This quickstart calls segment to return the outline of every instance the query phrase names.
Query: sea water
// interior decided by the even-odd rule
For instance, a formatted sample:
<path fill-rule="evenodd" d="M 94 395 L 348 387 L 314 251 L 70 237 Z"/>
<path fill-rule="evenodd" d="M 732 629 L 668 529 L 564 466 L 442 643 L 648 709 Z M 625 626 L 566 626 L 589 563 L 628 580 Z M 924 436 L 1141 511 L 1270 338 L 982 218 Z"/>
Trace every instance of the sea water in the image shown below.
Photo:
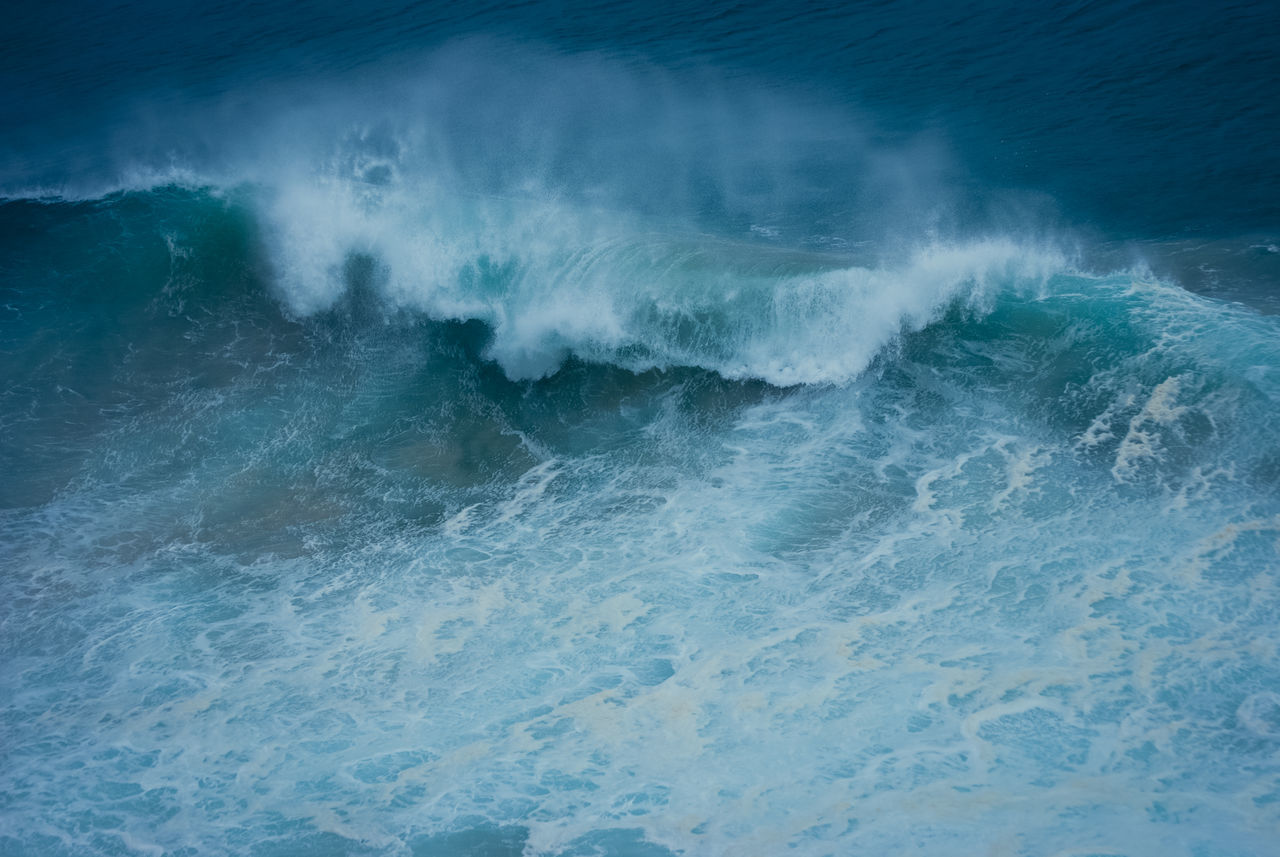
<path fill-rule="evenodd" d="M 311 2 L 265 10 L 245 4 L 17 9 L 3 32 L 0 253 L 0 853 L 16 855 L 1051 855 L 1271 855 L 1280 841 L 1280 256 L 1276 14 L 1264 5 L 1192 8 L 1176 4 L 782 7 L 529 4 L 455 7 Z"/>

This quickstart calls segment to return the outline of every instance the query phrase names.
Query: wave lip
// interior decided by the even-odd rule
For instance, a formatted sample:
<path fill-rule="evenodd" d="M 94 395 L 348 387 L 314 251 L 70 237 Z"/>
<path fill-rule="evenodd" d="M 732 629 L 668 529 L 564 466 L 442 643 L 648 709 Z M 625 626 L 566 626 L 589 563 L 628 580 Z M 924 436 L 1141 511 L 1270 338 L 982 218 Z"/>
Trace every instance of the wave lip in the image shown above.
<path fill-rule="evenodd" d="M 282 297 L 292 312 L 304 317 L 332 306 L 351 285 L 351 259 L 364 258 L 383 299 L 393 308 L 417 311 L 439 320 L 481 320 L 494 330 L 487 354 L 515 379 L 538 378 L 554 372 L 568 355 L 640 371 L 694 365 L 735 379 L 756 378 L 778 386 L 846 383 L 862 371 L 901 331 L 922 328 L 957 299 L 976 306 L 1000 288 L 1038 289 L 1068 265 L 1062 254 L 1000 238 L 925 245 L 897 264 L 849 265 L 847 259 L 707 237 L 664 234 L 619 212 L 568 205 L 561 200 L 496 198 L 462 194 L 382 195 L 371 207 L 364 187 L 308 185 L 279 194 L 267 211 Z"/>
<path fill-rule="evenodd" d="M 755 377 L 775 385 L 846 383 L 867 368 L 876 355 L 905 330 L 921 330 L 956 300 L 976 308 L 1000 288 L 1042 287 L 1051 274 L 1065 268 L 1065 262 L 1056 253 L 1025 250 L 1009 240 L 993 239 L 958 245 L 935 245 L 919 251 L 902 265 L 891 267 L 846 267 L 817 274 L 788 277 L 776 283 L 768 298 L 762 324 L 745 325 L 734 350 L 735 363 L 706 366 L 730 377 Z"/>

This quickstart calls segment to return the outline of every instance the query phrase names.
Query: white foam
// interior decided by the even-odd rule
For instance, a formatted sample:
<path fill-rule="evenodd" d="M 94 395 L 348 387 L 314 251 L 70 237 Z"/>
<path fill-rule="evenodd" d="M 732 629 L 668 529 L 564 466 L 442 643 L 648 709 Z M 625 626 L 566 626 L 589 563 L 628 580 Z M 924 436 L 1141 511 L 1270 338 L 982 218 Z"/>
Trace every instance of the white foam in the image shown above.
<path fill-rule="evenodd" d="M 1243 726 L 1256 735 L 1270 739 L 1280 738 L 1280 694 L 1267 691 L 1251 694 L 1239 706 L 1236 716 Z"/>
<path fill-rule="evenodd" d="M 426 188 L 379 193 L 375 205 L 341 181 L 287 188 L 269 209 L 282 292 L 292 310 L 302 316 L 329 307 L 344 293 L 344 260 L 358 253 L 375 258 L 382 293 L 391 306 L 408 308 L 439 319 L 478 319 L 492 326 L 495 336 L 488 353 L 514 378 L 538 377 L 555 371 L 567 354 L 644 369 L 686 365 L 712 369 L 732 378 L 759 378 L 778 385 L 848 382 L 904 329 L 921 329 L 957 299 L 975 306 L 1001 288 L 1036 291 L 1067 264 L 1061 254 L 1000 239 L 928 245 L 897 263 L 839 266 L 831 259 L 812 257 L 807 264 L 823 270 L 788 273 L 789 259 L 746 243 L 736 246 L 693 236 L 655 234 L 634 217 L 610 210 L 585 210 L 552 199 L 476 197 Z"/>

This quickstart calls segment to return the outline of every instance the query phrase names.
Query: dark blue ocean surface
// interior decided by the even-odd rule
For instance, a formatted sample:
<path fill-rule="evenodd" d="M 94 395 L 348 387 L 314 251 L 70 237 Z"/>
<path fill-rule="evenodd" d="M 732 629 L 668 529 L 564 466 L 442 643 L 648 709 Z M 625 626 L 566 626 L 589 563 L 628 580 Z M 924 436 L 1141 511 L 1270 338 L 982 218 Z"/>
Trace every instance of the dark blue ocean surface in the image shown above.
<path fill-rule="evenodd" d="M 1076 218 L 1125 237 L 1153 238 L 1189 233 L 1221 237 L 1280 227 L 1280 109 L 1273 89 L 1280 78 L 1280 15 L 1267 3 L 1090 2 L 957 4 L 623 3 L 420 4 L 379 0 L 358 4 L 311 0 L 292 4 L 150 2 L 28 5 L 10 10 L 0 39 L 0 107 L 6 116 L 7 175 L 81 173 L 101 164 L 103 145 L 146 145 L 166 115 L 191 103 L 223 105 L 228 123 L 258 88 L 349 78 L 390 63 L 413 61 L 457 38 L 485 34 L 558 52 L 594 52 L 636 64 L 749 79 L 759 87 L 797 87 L 846 107 L 879 133 L 894 136 L 933 132 L 949 143 L 971 182 L 1048 192 Z M 500 75 L 503 57 L 486 57 Z"/>
<path fill-rule="evenodd" d="M 7 9 L 0 47 L 0 850 L 15 855 L 693 855 L 746 854 L 1273 855 L 1280 837 L 1280 344 L 1280 15 L 1265 4 L 700 5 L 137 4 Z"/>

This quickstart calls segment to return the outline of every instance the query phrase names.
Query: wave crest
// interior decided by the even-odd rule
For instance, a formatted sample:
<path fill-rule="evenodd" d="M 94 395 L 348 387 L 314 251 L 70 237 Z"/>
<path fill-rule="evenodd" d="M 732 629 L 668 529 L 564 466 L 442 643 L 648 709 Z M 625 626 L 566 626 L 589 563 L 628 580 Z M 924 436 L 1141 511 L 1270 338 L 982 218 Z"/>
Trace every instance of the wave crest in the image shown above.
<path fill-rule="evenodd" d="M 361 269 L 388 306 L 424 313 L 437 320 L 483 320 L 494 332 L 487 353 L 513 378 L 537 378 L 555 371 L 568 355 L 638 370 L 688 365 L 713 370 L 729 378 L 757 378 L 776 385 L 844 383 L 857 375 L 904 329 L 921 329 L 957 300 L 978 306 L 997 289 L 1039 289 L 1067 264 L 1061 253 L 1000 238 L 928 244 L 895 263 L 852 263 L 848 256 L 780 248 L 699 235 L 664 235 L 617 211 L 578 208 L 553 199 L 384 194 L 371 206 L 365 190 L 344 184 L 295 187 L 278 195 L 268 210 L 282 294 L 292 312 L 305 316 L 331 307 L 353 284 L 352 259 L 367 260 Z"/>

